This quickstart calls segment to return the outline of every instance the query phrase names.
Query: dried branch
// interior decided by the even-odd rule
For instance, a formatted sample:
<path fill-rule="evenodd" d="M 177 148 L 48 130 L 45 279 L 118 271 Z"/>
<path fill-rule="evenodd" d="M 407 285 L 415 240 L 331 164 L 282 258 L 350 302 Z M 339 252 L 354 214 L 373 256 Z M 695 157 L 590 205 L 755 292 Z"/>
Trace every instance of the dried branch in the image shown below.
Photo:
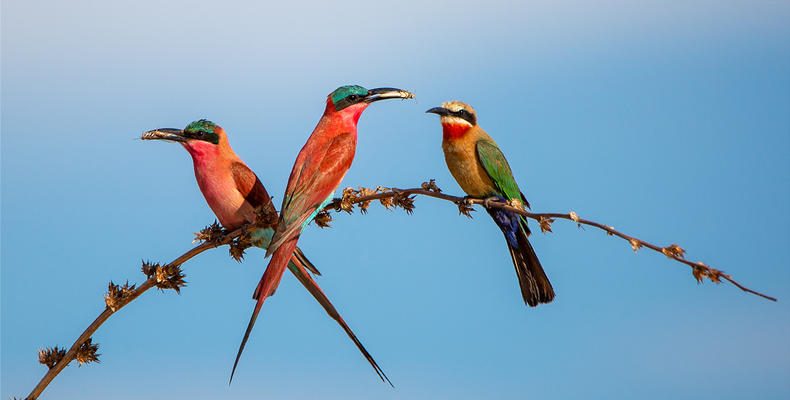
<path fill-rule="evenodd" d="M 81 364 L 87 362 L 98 362 L 97 345 L 91 344 L 91 336 L 116 312 L 148 290 L 154 287 L 162 289 L 173 289 L 177 291 L 186 284 L 183 280 L 184 276 L 180 268 L 182 264 L 204 251 L 230 243 L 242 234 L 243 228 L 225 234 L 217 224 L 205 228 L 201 233 L 196 234 L 197 240 L 203 243 L 191 249 L 166 265 L 152 264 L 147 262 L 143 263 L 143 272 L 147 275 L 147 280 L 138 286 L 126 284 L 120 288 L 111 282 L 105 298 L 106 307 L 93 322 L 89 325 L 68 350 L 55 348 L 39 351 L 40 362 L 48 366 L 48 371 L 33 390 L 25 399 L 29 400 L 35 400 L 59 373 L 72 361 L 76 359 Z"/>
<path fill-rule="evenodd" d="M 273 206 L 256 210 L 257 223 L 248 224 L 231 232 L 224 231 L 216 222 L 195 234 L 195 242 L 202 242 L 166 265 L 144 262 L 142 270 L 148 279 L 138 286 L 126 284 L 119 286 L 110 282 L 105 298 L 106 308 L 84 331 L 67 351 L 57 347 L 39 350 L 39 361 L 48 367 L 48 371 L 26 399 L 35 400 L 58 374 L 75 358 L 79 363 L 98 362 L 97 345 L 92 343 L 91 337 L 109 317 L 151 288 L 180 290 L 186 283 L 180 266 L 204 251 L 224 245 L 230 245 L 231 256 L 240 261 L 245 249 L 251 245 L 247 230 L 271 225 L 277 222 Z M 352 213 L 356 204 L 364 214 L 372 202 L 376 200 L 387 209 L 401 208 L 411 215 L 415 207 L 413 202 L 418 194 L 452 202 L 457 205 L 460 214 L 471 218 L 472 204 L 508 210 L 538 221 L 542 232 L 551 232 L 551 225 L 556 218 L 574 221 L 579 228 L 590 226 L 601 229 L 611 236 L 616 236 L 628 241 L 635 252 L 644 247 L 659 252 L 674 260 L 690 266 L 694 277 L 699 283 L 706 279 L 718 284 L 723 279 L 744 291 L 776 302 L 775 298 L 744 287 L 730 276 L 701 262 L 688 261 L 684 257 L 685 250 L 675 244 L 661 247 L 617 231 L 611 226 L 580 218 L 572 211 L 566 214 L 558 213 L 532 213 L 518 207 L 491 198 L 480 199 L 443 194 L 433 179 L 418 188 L 400 189 L 379 186 L 375 189 L 359 188 L 345 188 L 340 198 L 336 198 L 321 211 L 316 218 L 316 223 L 322 227 L 328 227 L 332 219 L 329 211 Z"/>
<path fill-rule="evenodd" d="M 575 222 L 578 227 L 589 226 L 604 230 L 609 236 L 616 236 L 628 241 L 635 252 L 644 247 L 662 253 L 671 259 L 687 265 L 691 267 L 694 278 L 700 283 L 707 279 L 715 283 L 720 283 L 722 279 L 729 282 L 743 291 L 759 296 L 772 301 L 778 301 L 773 297 L 747 288 L 736 281 L 729 275 L 720 270 L 711 267 L 701 262 L 695 262 L 684 259 L 685 250 L 676 244 L 672 244 L 666 247 L 658 246 L 618 231 L 614 227 L 581 218 L 573 211 L 566 214 L 562 213 L 533 213 L 507 203 L 494 200 L 452 196 L 445 194 L 436 186 L 435 182 L 432 178 L 429 182 L 423 183 L 421 188 L 402 189 L 381 187 L 372 190 L 361 187 L 357 189 L 347 188 L 343 191 L 343 197 L 334 199 L 324 210 L 344 211 L 352 214 L 354 204 L 361 203 L 369 204 L 372 200 L 378 200 L 386 208 L 401 207 L 411 215 L 414 208 L 413 201 L 416 195 L 421 195 L 453 202 L 459 207 L 459 213 L 471 218 L 471 204 L 482 205 L 486 207 L 508 210 L 538 221 L 542 233 L 551 232 L 551 225 L 555 219 L 565 219 Z M 325 217 L 323 223 L 327 224 L 332 220 Z"/>

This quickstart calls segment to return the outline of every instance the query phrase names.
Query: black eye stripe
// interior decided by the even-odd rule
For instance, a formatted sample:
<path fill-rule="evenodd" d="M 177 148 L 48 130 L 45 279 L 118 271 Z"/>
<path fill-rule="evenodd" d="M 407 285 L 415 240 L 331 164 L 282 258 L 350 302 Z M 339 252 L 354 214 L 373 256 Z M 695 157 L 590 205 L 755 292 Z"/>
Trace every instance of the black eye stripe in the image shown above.
<path fill-rule="evenodd" d="M 339 111 L 347 107 L 357 103 L 365 97 L 357 94 L 351 94 L 336 103 L 335 106 L 336 111 Z"/>
<path fill-rule="evenodd" d="M 451 113 L 454 115 L 465 120 L 471 124 L 476 126 L 476 117 L 469 111 L 465 109 L 461 109 L 459 110 Z"/>
<path fill-rule="evenodd" d="M 214 144 L 218 144 L 219 140 L 219 136 L 212 131 L 198 130 L 194 131 L 186 131 L 184 136 L 191 139 L 206 141 Z"/>

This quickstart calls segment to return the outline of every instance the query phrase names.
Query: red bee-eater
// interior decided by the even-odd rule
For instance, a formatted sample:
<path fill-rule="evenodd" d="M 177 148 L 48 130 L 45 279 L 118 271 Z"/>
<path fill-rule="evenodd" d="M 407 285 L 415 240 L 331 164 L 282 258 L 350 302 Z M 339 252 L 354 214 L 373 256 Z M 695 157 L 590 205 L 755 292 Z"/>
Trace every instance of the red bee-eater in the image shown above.
<path fill-rule="evenodd" d="M 161 140 L 178 142 L 188 151 L 192 158 L 197 183 L 208 204 L 225 229 L 233 231 L 244 224 L 255 220 L 255 209 L 270 202 L 270 197 L 259 179 L 235 153 L 230 146 L 226 133 L 221 127 L 207 120 L 200 120 L 190 123 L 184 130 L 167 128 L 154 130 L 142 134 L 143 140 Z M 296 248 L 292 256 L 287 261 L 287 265 L 294 275 L 342 328 L 383 380 L 387 377 L 307 271 L 320 275 L 315 267 L 309 262 L 300 249 Z M 257 229 L 250 232 L 253 243 L 265 250 L 269 245 L 275 229 L 271 228 Z M 258 304 L 244 338 L 246 339 L 259 309 Z M 237 355 L 234 371 L 238 360 Z"/>
<path fill-rule="evenodd" d="M 267 251 L 267 256 L 273 255 L 254 293 L 257 303 L 249 325 L 239 350 L 239 357 L 265 298 L 277 288 L 287 264 L 292 257 L 302 230 L 333 197 L 334 193 L 351 165 L 354 157 L 357 139 L 357 123 L 363 111 L 373 102 L 386 99 L 401 98 L 412 98 L 413 94 L 403 90 L 392 88 L 366 89 L 357 85 L 340 87 L 328 95 L 324 113 L 313 132 L 299 153 L 292 169 L 284 196 L 278 223 Z"/>
<path fill-rule="evenodd" d="M 477 115 L 472 107 L 464 103 L 456 101 L 450 101 L 425 112 L 439 114 L 443 132 L 442 146 L 446 163 L 451 173 L 467 195 L 478 198 L 489 198 L 493 197 L 519 208 L 530 206 L 517 184 L 507 160 L 495 142 L 477 123 Z M 504 234 L 516 272 L 524 301 L 530 306 L 551 302 L 555 295 L 552 287 L 528 239 L 530 232 L 525 217 L 513 212 L 491 207 L 486 210 Z"/>

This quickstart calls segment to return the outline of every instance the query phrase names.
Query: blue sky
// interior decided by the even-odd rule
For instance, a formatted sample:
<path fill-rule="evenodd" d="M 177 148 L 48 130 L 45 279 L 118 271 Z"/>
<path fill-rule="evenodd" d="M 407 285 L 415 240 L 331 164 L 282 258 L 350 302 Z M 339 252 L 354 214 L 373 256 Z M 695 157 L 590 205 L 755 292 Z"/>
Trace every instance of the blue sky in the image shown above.
<path fill-rule="evenodd" d="M 696 284 L 686 267 L 643 249 L 635 256 L 627 243 L 558 221 L 552 234 L 534 234 L 532 242 L 558 294 L 554 303 L 530 309 L 523 305 L 502 236 L 481 209 L 468 221 L 449 203 L 420 197 L 414 216 L 373 207 L 368 215 L 337 215 L 331 230 L 309 227 L 299 243 L 324 274 L 319 283 L 397 387 L 384 386 L 342 332 L 290 276 L 266 304 L 230 388 L 226 380 L 252 306 L 250 296 L 266 264 L 262 252 L 249 251 L 245 263 L 236 264 L 221 247 L 184 265 L 189 285 L 181 294 L 149 292 L 113 317 L 93 338 L 100 346 L 102 364 L 68 368 L 48 388 L 43 398 L 121 399 L 308 398 L 456 399 L 461 398 L 790 398 L 790 264 L 786 250 L 790 235 L 790 5 L 783 1 L 693 1 L 671 6 L 660 2 L 520 2 L 344 3 L 166 2 L 46 2 L 9 0 L 2 3 L 2 154 L 1 397 L 25 396 L 46 371 L 35 359 L 40 346 L 68 346 L 102 309 L 108 280 L 140 282 L 139 260 L 170 261 L 191 246 L 192 233 L 214 220 L 195 185 L 189 156 L 179 146 L 135 140 L 144 129 L 181 126 L 205 117 L 227 128 L 232 145 L 279 201 L 295 156 L 322 113 L 325 96 L 339 85 L 396 86 L 416 92 L 416 101 L 376 103 L 360 119 L 357 157 L 342 186 L 415 186 L 432 177 L 446 193 L 462 194 L 443 163 L 439 123 L 424 111 L 452 98 L 468 102 L 478 110 L 480 124 L 499 142 L 535 212 L 575 212 L 660 245 L 679 243 L 691 258 L 724 270 L 744 284 L 780 298 L 777 304 L 743 293 L 730 285 Z"/>

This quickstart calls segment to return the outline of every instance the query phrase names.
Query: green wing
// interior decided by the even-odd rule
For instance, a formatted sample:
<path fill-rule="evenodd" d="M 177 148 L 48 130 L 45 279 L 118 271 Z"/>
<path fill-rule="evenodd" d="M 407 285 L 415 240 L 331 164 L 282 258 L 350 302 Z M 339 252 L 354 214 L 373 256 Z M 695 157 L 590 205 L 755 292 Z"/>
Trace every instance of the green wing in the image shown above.
<path fill-rule="evenodd" d="M 476 150 L 478 158 L 484 169 L 492 180 L 500 194 L 510 200 L 515 198 L 520 200 L 523 198 L 516 182 L 514 178 L 510 167 L 505 157 L 496 144 L 487 140 L 479 140 L 476 144 Z"/>

